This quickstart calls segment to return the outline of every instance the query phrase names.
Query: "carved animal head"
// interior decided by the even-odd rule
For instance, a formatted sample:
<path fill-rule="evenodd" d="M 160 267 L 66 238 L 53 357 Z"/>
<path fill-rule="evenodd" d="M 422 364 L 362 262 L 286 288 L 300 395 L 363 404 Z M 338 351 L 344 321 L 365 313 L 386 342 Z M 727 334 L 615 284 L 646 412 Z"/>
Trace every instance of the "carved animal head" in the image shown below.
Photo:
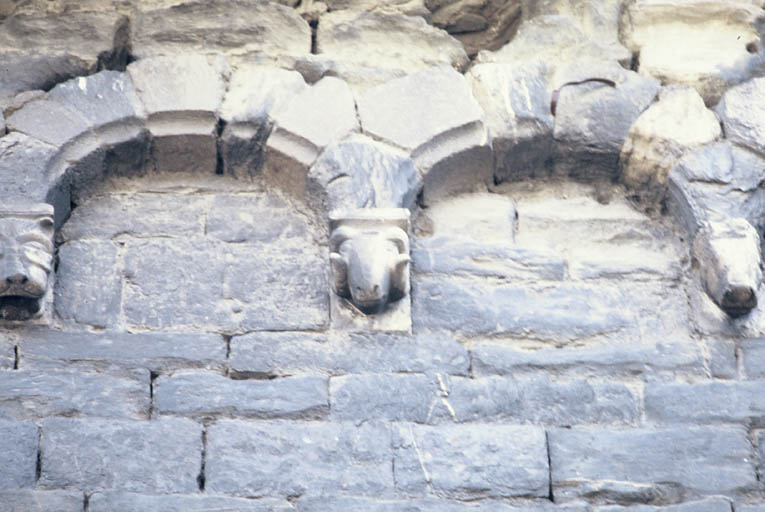
<path fill-rule="evenodd" d="M 367 230 L 346 226 L 341 226 L 332 232 L 330 240 L 330 256 L 335 293 L 343 297 L 348 298 L 364 313 L 374 313 L 382 311 L 387 303 L 399 300 L 409 292 L 409 246 L 407 234 L 400 228 L 391 226 Z"/>
<path fill-rule="evenodd" d="M 733 218 L 722 221 L 709 222 L 699 230 L 693 245 L 694 255 L 699 264 L 703 284 L 707 293 L 718 306 L 733 318 L 744 315 L 757 306 L 757 294 L 762 278 L 760 241 L 756 230 L 744 219 Z"/>
<path fill-rule="evenodd" d="M 47 290 L 54 250 L 53 241 L 54 228 L 53 219 L 53 208 L 49 205 L 37 205 L 28 207 L 22 206 L 11 209 L 0 208 L 0 318 L 12 320 L 25 320 L 37 314 L 42 306 L 42 300 Z"/>

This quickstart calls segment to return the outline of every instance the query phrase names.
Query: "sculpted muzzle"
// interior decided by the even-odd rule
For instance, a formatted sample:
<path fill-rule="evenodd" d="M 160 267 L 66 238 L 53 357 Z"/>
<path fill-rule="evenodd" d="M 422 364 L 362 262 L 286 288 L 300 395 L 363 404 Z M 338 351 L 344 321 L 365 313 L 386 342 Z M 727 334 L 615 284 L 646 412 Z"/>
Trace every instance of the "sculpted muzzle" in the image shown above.
<path fill-rule="evenodd" d="M 32 317 L 39 313 L 42 307 L 42 302 L 48 288 L 49 275 L 51 270 L 54 250 L 53 239 L 53 207 L 46 204 L 17 204 L 0 207 L 0 318 L 8 320 L 24 320 Z"/>

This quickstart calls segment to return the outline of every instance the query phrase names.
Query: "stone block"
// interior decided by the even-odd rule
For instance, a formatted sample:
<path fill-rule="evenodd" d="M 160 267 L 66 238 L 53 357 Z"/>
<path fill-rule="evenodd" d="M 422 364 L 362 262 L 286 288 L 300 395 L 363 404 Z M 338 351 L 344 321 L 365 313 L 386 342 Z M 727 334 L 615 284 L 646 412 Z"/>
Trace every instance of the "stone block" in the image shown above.
<path fill-rule="evenodd" d="M 463 500 L 469 500 L 491 497 L 547 497 L 549 490 L 549 473 L 544 430 L 533 427 L 494 425 L 455 425 L 434 427 L 399 423 L 393 430 L 394 476 L 397 493 L 410 496 L 422 496 L 434 493 L 440 496 Z"/>
<path fill-rule="evenodd" d="M 513 242 L 518 228 L 518 213 L 515 201 L 506 195 L 496 193 L 480 192 L 448 198 L 418 212 L 417 220 L 418 236 L 416 244 L 428 245 L 427 237 L 450 239 L 456 247 L 462 244 L 499 244 Z"/>
<path fill-rule="evenodd" d="M 184 55 L 202 50 L 207 53 L 221 53 L 240 59 L 256 57 L 274 58 L 274 56 L 308 54 L 311 50 L 311 31 L 308 25 L 295 10 L 275 2 L 263 2 L 256 0 L 230 0 L 212 3 L 204 1 L 187 0 L 174 5 L 158 3 L 145 3 L 147 8 L 141 9 L 136 16 L 132 32 L 132 54 L 139 58 L 161 55 Z"/>
<path fill-rule="evenodd" d="M 158 57 L 136 61 L 128 66 L 128 71 L 148 116 L 148 127 L 152 136 L 152 162 L 155 170 L 175 172 L 193 172 L 213 174 L 217 167 L 217 116 L 226 88 L 225 77 L 229 74 L 224 60 L 196 55 L 185 55 L 176 57 Z"/>
<path fill-rule="evenodd" d="M 675 505 L 664 506 L 636 505 L 622 506 L 618 505 L 597 507 L 597 512 L 731 512 L 731 504 L 728 499 L 721 497 L 713 497 L 697 501 L 692 501 Z"/>
<path fill-rule="evenodd" d="M 322 372 L 334 375 L 369 372 L 413 373 L 434 372 L 467 375 L 469 356 L 464 346 L 446 334 L 435 335 L 425 334 L 404 335 L 385 333 L 356 333 L 331 337 L 317 333 L 274 333 L 262 332 L 233 337 L 231 341 L 230 366 L 233 373 L 247 376 L 290 375 L 301 373 Z"/>
<path fill-rule="evenodd" d="M 262 418 L 289 418 L 312 419 L 320 418 L 328 412 L 329 405 L 328 390 L 328 376 L 308 375 L 268 380 L 234 380 L 217 374 L 205 372 L 185 372 L 167 376 L 160 376 L 154 382 L 154 409 L 161 414 L 168 414 L 190 416 L 204 416 L 217 415 Z"/>
<path fill-rule="evenodd" d="M 147 193 L 126 194 L 118 194 L 95 198 L 77 206 L 72 212 L 70 218 L 59 231 L 58 236 L 65 241 L 94 238 L 108 240 L 122 236 L 171 238 L 178 237 L 188 237 L 203 234 L 205 225 L 204 212 L 209 202 L 207 198 L 182 195 Z M 111 252 L 104 247 L 106 253 Z"/>
<path fill-rule="evenodd" d="M 0 472 L 0 490 L 11 490 L 34 487 L 36 483 L 36 466 L 38 451 L 38 443 L 39 435 L 38 428 L 33 422 L 15 422 L 0 420 L 0 464 L 5 470 Z"/>
<path fill-rule="evenodd" d="M 307 219 L 296 212 L 287 201 L 274 194 L 261 194 L 251 195 L 216 195 L 212 201 L 206 218 L 205 233 L 209 236 L 229 243 L 255 243 L 259 244 L 312 245 L 312 238 Z"/>
<path fill-rule="evenodd" d="M 308 200 L 315 204 L 314 209 L 321 212 L 330 212 L 336 209 L 347 208 L 413 208 L 417 195 L 422 187 L 422 180 L 411 159 L 401 151 L 363 136 L 353 136 L 348 139 L 334 144 L 326 149 L 310 169 L 308 175 Z"/>
<path fill-rule="evenodd" d="M 224 125 L 219 141 L 224 172 L 238 178 L 254 176 L 262 171 L 266 141 L 271 132 L 274 115 L 286 108 L 295 96 L 303 92 L 308 87 L 299 72 L 243 63 L 232 74 L 228 90 L 220 110 L 220 118 Z"/>
<path fill-rule="evenodd" d="M 578 63 L 570 69 L 559 73 L 556 84 L 559 95 L 556 99 L 554 135 L 555 143 L 555 174 L 583 179 L 601 179 L 614 180 L 619 177 L 619 155 L 631 127 L 640 115 L 652 102 L 660 87 L 660 82 L 625 69 L 615 62 L 585 65 Z M 613 86 L 596 80 L 609 80 Z"/>
<path fill-rule="evenodd" d="M 18 131 L 51 145 L 60 148 L 76 139 L 82 135 L 87 134 L 94 124 L 74 108 L 59 102 L 48 99 L 40 99 L 29 102 L 9 116 L 6 122 L 10 132 Z"/>
<path fill-rule="evenodd" d="M 740 348 L 743 359 L 743 367 L 746 378 L 753 379 L 765 378 L 765 340 L 761 339 L 749 339 L 740 341 Z"/>
<path fill-rule="evenodd" d="M 722 338 L 710 339 L 706 341 L 707 350 L 709 354 L 709 364 L 712 377 L 727 379 L 732 379 L 736 378 L 738 374 L 736 350 L 736 344 L 734 340 Z"/>
<path fill-rule="evenodd" d="M 743 423 L 765 427 L 765 396 L 761 393 L 763 381 L 752 381 L 750 382 L 714 382 L 693 384 L 657 383 L 647 384 L 645 390 L 645 408 L 647 417 L 657 422 L 666 423 Z"/>
<path fill-rule="evenodd" d="M 17 490 L 15 491 L 0 491 L 0 502 L 3 512 L 82 512 L 84 504 L 84 496 L 82 492 L 57 490 L 48 491 L 26 490 Z"/>
<path fill-rule="evenodd" d="M 590 512 L 590 507 L 583 503 L 554 504 L 546 500 L 526 501 L 510 504 L 497 500 L 481 500 L 474 502 L 452 501 L 440 499 L 383 500 L 370 498 L 352 497 L 304 496 L 299 499 L 298 506 L 301 512 L 326 512 L 342 510 L 363 510 L 367 512 L 399 512 L 404 510 L 408 512 L 574 512 Z"/>
<path fill-rule="evenodd" d="M 705 375 L 705 360 L 697 342 L 690 340 L 686 342 L 636 343 L 624 340 L 620 343 L 589 344 L 584 347 L 563 347 L 565 348 L 531 346 L 492 340 L 480 340 L 470 344 L 473 374 L 477 376 L 498 374 L 503 375 L 512 375 L 518 372 L 542 369 L 550 371 L 570 371 L 577 375 L 585 373 L 599 374 L 618 372 L 627 372 L 635 374 L 668 372 L 672 374 L 677 371 L 694 373 L 700 375 Z"/>
<path fill-rule="evenodd" d="M 726 138 L 737 144 L 747 147 L 761 155 L 765 155 L 765 120 L 765 77 L 752 79 L 725 92 L 716 110 L 722 121 Z"/>
<path fill-rule="evenodd" d="M 117 332 L 64 332 L 41 329 L 19 331 L 21 368 L 39 371 L 46 371 L 64 369 L 80 369 L 86 371 L 102 371 L 115 372 L 119 370 L 129 371 L 140 368 L 146 368 L 156 373 L 168 373 L 184 368 L 200 368 L 212 370 L 223 370 L 226 359 L 226 344 L 220 336 L 211 334 L 191 333 L 140 333 L 136 334 Z"/>
<path fill-rule="evenodd" d="M 319 494 L 347 494 L 365 496 L 383 496 L 392 494 L 393 482 L 391 470 L 390 432 L 386 427 L 368 422 L 361 425 L 311 422 L 307 423 L 272 422 L 246 423 L 241 421 L 223 420 L 212 425 L 207 431 L 206 466 L 206 492 L 256 497 L 274 495 L 301 495 L 310 490 Z"/>
<path fill-rule="evenodd" d="M 294 97 L 287 107 L 274 115 L 275 126 L 267 141 L 265 160 L 266 175 L 281 187 L 300 198 L 306 198 L 306 177 L 309 169 L 326 147 L 359 130 L 354 99 L 350 89 L 344 81 L 334 77 L 325 77 L 308 89 Z"/>
<path fill-rule="evenodd" d="M 148 418 L 150 406 L 150 378 L 148 370 L 134 370 L 130 376 L 114 376 L 107 374 L 85 373 L 70 371 L 46 372 L 19 370 L 11 372 L 0 372 L 0 418 L 19 420 L 43 418 L 49 416 L 65 416 L 69 417 L 90 416 L 132 419 Z"/>
<path fill-rule="evenodd" d="M 447 66 L 462 70 L 468 65 L 469 59 L 460 42 L 444 31 L 429 24 L 421 16 L 409 16 L 394 12 L 371 12 L 358 5 L 348 5 L 342 10 L 333 10 L 321 16 L 319 20 L 316 41 L 317 54 L 336 64 L 335 75 L 345 79 L 360 89 L 376 85 L 388 78 L 401 76 L 435 66 Z M 365 48 L 359 53 L 358 48 Z"/>
<path fill-rule="evenodd" d="M 363 209 L 339 210 L 331 212 L 329 218 L 330 238 L 329 242 L 331 283 L 330 301 L 332 324 L 334 328 L 357 330 L 409 331 L 411 327 L 409 261 L 409 210 L 401 208 L 367 208 Z"/>
<path fill-rule="evenodd" d="M 732 497 L 750 492 L 759 487 L 752 461 L 752 448 L 745 429 L 740 427 L 693 427 L 685 426 L 681 428 L 652 429 L 609 430 L 598 428 L 570 430 L 553 430 L 548 433 L 553 493 L 556 499 L 565 500 L 584 496 L 608 502 L 644 502 L 672 503 L 698 496 L 723 494 Z"/>
<path fill-rule="evenodd" d="M 7 370 L 14 369 L 16 362 L 16 353 L 17 347 L 14 339 L 4 334 L 0 334 L 0 370 Z"/>
<path fill-rule="evenodd" d="M 550 110 L 552 88 L 547 75 L 550 66 L 540 60 L 531 62 L 494 64 L 476 64 L 466 75 L 476 99 L 485 112 L 487 126 L 495 157 L 494 166 L 494 178 L 498 182 L 514 179 L 548 175 L 553 151 L 553 136 L 554 118 Z"/>
<path fill-rule="evenodd" d="M 569 274 L 572 280 L 586 280 L 605 279 L 620 280 L 632 282 L 641 281 L 664 281 L 670 283 L 679 283 L 684 273 L 684 269 L 679 257 L 669 251 L 661 252 L 654 247 L 642 247 L 636 244 L 625 243 L 616 247 L 611 244 L 592 243 L 571 250 L 569 260 Z"/>
<path fill-rule="evenodd" d="M 393 80 L 364 92 L 358 97 L 358 109 L 362 127 L 365 133 L 393 144 L 409 152 L 416 166 L 423 175 L 424 193 L 425 199 L 466 191 L 490 182 L 492 174 L 491 144 L 488 138 L 483 111 L 475 99 L 465 78 L 452 68 L 438 67 Z"/>
<path fill-rule="evenodd" d="M 55 488 L 86 488 L 93 491 L 114 490 L 143 493 L 193 493 L 198 491 L 197 477 L 200 473 L 202 448 L 202 426 L 186 419 L 162 419 L 154 421 L 123 421 L 100 419 L 49 418 L 42 422 L 40 487 L 44 489 Z"/>
<path fill-rule="evenodd" d="M 119 321 L 121 312 L 122 288 L 122 278 L 117 246 L 110 241 L 75 241 L 61 245 L 58 249 L 59 261 L 55 293 L 55 304 L 57 313 L 63 320 L 100 327 L 115 327 Z"/>
<path fill-rule="evenodd" d="M 432 276 L 422 276 L 417 279 L 413 294 L 413 329 L 418 330 L 424 328 L 454 330 L 467 334 L 505 334 L 537 339 L 553 339 L 559 342 L 584 337 L 613 333 L 634 324 L 634 320 L 624 304 L 624 299 L 618 291 L 602 287 L 595 288 L 578 285 L 568 285 L 538 290 L 514 284 L 479 284 L 474 281 L 456 277 L 448 279 Z"/>
<path fill-rule="evenodd" d="M 121 512 L 208 512 L 212 511 L 261 512 L 288 512 L 294 510 L 287 500 L 272 498 L 256 499 L 258 500 L 220 496 L 214 496 L 198 494 L 178 495 L 151 495 L 121 492 L 99 492 L 90 496 L 89 503 L 89 512 L 112 512 L 117 510 Z"/>
<path fill-rule="evenodd" d="M 735 503 L 733 509 L 734 507 L 735 512 L 761 512 L 765 511 L 765 504 L 753 504 Z"/>

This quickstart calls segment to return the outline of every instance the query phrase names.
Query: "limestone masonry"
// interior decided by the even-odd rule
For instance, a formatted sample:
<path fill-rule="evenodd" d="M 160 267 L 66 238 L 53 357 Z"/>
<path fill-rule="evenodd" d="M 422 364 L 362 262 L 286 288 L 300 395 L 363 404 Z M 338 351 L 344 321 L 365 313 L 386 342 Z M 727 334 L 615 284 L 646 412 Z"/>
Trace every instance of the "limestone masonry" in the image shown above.
<path fill-rule="evenodd" d="M 0 0 L 0 512 L 404 511 L 427 512 L 765 512 L 765 306 L 762 251 L 765 229 L 765 8 L 761 0 Z"/>

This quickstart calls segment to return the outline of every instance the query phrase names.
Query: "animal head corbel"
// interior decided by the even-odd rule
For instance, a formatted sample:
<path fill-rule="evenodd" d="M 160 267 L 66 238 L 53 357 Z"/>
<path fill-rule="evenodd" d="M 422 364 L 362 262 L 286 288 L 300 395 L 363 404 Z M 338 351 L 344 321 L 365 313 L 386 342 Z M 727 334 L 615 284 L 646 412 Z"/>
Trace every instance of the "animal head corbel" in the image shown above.
<path fill-rule="evenodd" d="M 54 236 L 53 207 L 47 204 L 34 204 L 16 203 L 0 207 L 0 319 L 9 320 L 26 320 L 36 316 L 41 312 L 44 297 L 47 291 L 54 253 L 53 234 Z"/>
<path fill-rule="evenodd" d="M 333 289 L 336 294 L 350 300 L 358 309 L 367 314 L 382 312 L 386 305 L 404 298 L 409 292 L 409 243 L 407 231 L 408 223 L 408 212 L 404 218 L 403 228 L 401 209 L 369 209 L 338 214 L 334 212 L 331 217 L 332 231 L 329 242 Z"/>

